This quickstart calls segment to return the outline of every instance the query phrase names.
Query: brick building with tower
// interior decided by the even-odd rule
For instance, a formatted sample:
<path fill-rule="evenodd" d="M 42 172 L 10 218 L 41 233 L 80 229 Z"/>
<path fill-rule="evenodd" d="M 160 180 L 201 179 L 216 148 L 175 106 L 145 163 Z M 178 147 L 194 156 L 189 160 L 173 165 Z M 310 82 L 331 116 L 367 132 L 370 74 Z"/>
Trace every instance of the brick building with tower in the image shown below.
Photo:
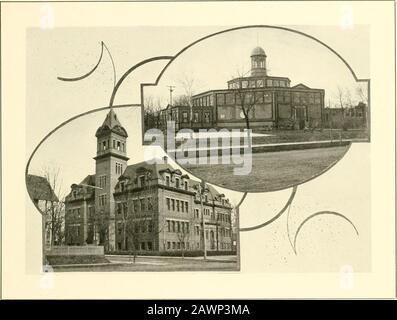
<path fill-rule="evenodd" d="M 242 103 L 249 111 L 248 115 L 251 128 L 259 128 L 270 129 L 275 128 L 286 129 L 302 129 L 306 127 L 316 128 L 322 126 L 325 90 L 311 88 L 303 84 L 298 84 L 291 87 L 291 80 L 287 77 L 272 76 L 268 74 L 266 61 L 268 57 L 262 47 L 255 47 L 251 53 L 251 68 L 250 75 L 237 77 L 228 81 L 226 89 L 210 90 L 194 95 L 191 100 L 191 106 L 181 105 L 171 105 L 153 115 L 146 121 L 149 127 L 165 128 L 167 121 L 175 121 L 176 129 L 189 128 L 193 129 L 208 128 L 246 128 L 245 116 L 242 111 Z"/>
<path fill-rule="evenodd" d="M 128 165 L 126 145 L 128 135 L 115 113 L 111 108 L 103 123 L 96 132 L 97 144 L 97 153 L 95 157 L 95 174 L 88 175 L 78 184 L 73 184 L 65 200 L 65 229 L 66 245 L 82 245 L 97 244 L 104 245 L 106 252 L 130 250 L 159 252 L 166 251 L 183 251 L 202 250 L 205 244 L 206 250 L 229 251 L 233 249 L 232 237 L 233 227 L 233 208 L 228 199 L 214 188 L 194 180 L 179 170 L 174 168 L 164 159 L 150 163 L 144 162 Z"/>

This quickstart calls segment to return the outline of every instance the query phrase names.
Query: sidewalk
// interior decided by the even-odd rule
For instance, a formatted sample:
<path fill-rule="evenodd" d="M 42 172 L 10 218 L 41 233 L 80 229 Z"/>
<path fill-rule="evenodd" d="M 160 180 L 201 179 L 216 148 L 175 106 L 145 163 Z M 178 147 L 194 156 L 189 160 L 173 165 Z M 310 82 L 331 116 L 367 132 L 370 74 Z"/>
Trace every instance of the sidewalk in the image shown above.
<path fill-rule="evenodd" d="M 233 255 L 228 255 L 230 256 L 207 256 L 207 261 L 222 262 L 233 262 L 237 261 L 237 256 Z M 181 259 L 183 258 L 180 256 L 143 256 L 137 255 L 137 258 L 160 259 Z M 118 258 L 119 260 L 123 260 L 130 259 L 130 255 L 105 255 L 106 258 L 111 259 Z M 195 257 L 185 257 L 182 259 L 188 260 L 203 260 L 203 256 L 199 256 Z M 131 258 L 132 260 L 132 255 Z"/>

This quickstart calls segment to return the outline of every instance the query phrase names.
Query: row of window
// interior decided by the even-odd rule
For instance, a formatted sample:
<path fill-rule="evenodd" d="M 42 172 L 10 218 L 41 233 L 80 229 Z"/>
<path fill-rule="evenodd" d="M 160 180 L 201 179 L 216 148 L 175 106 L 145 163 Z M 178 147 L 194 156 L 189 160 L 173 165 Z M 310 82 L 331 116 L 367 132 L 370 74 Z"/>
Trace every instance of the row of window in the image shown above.
<path fill-rule="evenodd" d="M 121 175 L 123 172 L 123 165 L 121 163 L 117 163 L 117 161 L 115 165 L 115 170 L 116 174 L 117 174 Z"/>
<path fill-rule="evenodd" d="M 118 140 L 113 139 L 112 141 L 112 145 L 113 149 L 124 152 L 126 151 L 125 147 L 125 143 Z M 98 143 L 98 151 L 104 151 L 110 149 L 110 139 L 99 142 Z"/>
<path fill-rule="evenodd" d="M 140 241 L 138 250 L 146 250 L 150 251 L 153 250 L 153 246 L 152 242 L 148 241 L 150 242 L 141 242 Z M 117 248 L 118 250 L 122 250 L 122 242 L 118 242 L 117 244 Z M 127 245 L 129 248 L 128 242 Z"/>
<path fill-rule="evenodd" d="M 212 106 L 214 105 L 213 96 L 212 94 L 204 96 L 197 98 L 196 97 L 193 101 L 193 106 Z"/>
<path fill-rule="evenodd" d="M 228 87 L 229 89 L 250 88 L 260 88 L 265 87 L 265 83 L 267 87 L 288 87 L 289 85 L 288 81 L 287 80 L 277 79 L 268 79 L 267 78 L 266 83 L 264 79 L 256 79 L 258 80 L 252 79 L 254 80 L 238 80 L 230 82 L 229 83 Z"/>
<path fill-rule="evenodd" d="M 183 181 L 183 184 L 181 179 L 177 177 L 175 179 L 175 188 L 180 189 L 182 188 L 187 191 L 188 189 L 188 181 Z M 170 187 L 171 185 L 171 179 L 169 175 L 167 175 L 165 176 L 166 180 L 166 186 Z"/>
<path fill-rule="evenodd" d="M 167 241 L 167 250 L 181 250 L 185 249 L 189 250 L 190 249 L 190 245 L 189 242 L 175 242 Z M 199 248 L 199 243 L 197 243 L 197 248 Z"/>
<path fill-rule="evenodd" d="M 321 102 L 321 97 L 320 93 L 297 92 L 292 93 L 288 92 L 279 92 L 277 96 L 278 103 L 279 102 L 283 102 L 287 103 L 291 102 L 291 97 L 292 95 L 292 100 L 294 103 L 315 104 L 320 104 Z"/>
<path fill-rule="evenodd" d="M 170 220 L 166 220 L 167 224 L 167 230 L 168 232 L 179 233 L 184 233 L 188 234 L 190 229 L 189 224 L 189 222 L 181 221 Z"/>
<path fill-rule="evenodd" d="M 146 197 L 148 198 L 134 199 L 133 199 L 131 203 L 132 205 L 130 209 L 131 210 L 135 213 L 138 212 L 146 211 L 151 210 L 154 208 L 154 201 L 152 197 Z M 129 207 L 127 202 L 118 202 L 116 205 L 116 211 L 118 215 L 120 215 L 124 214 L 124 216 L 127 216 Z"/>
<path fill-rule="evenodd" d="M 153 231 L 153 222 L 150 220 L 142 220 L 140 221 L 138 220 L 133 222 L 133 224 L 128 224 L 124 225 L 124 222 L 120 221 L 118 223 L 117 227 L 117 231 L 119 236 L 123 235 L 124 229 L 124 227 L 129 228 L 133 228 L 131 231 L 136 234 L 141 233 L 152 233 Z M 129 233 L 131 232 L 126 232 Z"/>
<path fill-rule="evenodd" d="M 179 200 L 166 197 L 166 205 L 168 210 L 171 211 L 181 212 L 184 213 L 184 212 L 188 213 L 189 211 L 189 206 L 188 201 Z"/>
<path fill-rule="evenodd" d="M 230 224 L 231 218 L 230 220 L 230 215 L 222 213 L 216 212 L 214 214 L 214 210 L 211 210 L 207 208 L 204 208 L 204 216 L 210 216 L 212 220 L 213 219 L 219 221 L 225 222 L 229 222 Z M 194 209 L 195 217 L 197 219 L 201 218 L 200 217 L 200 210 L 197 208 Z"/>
<path fill-rule="evenodd" d="M 236 92 L 228 93 L 217 93 L 217 105 L 221 106 L 224 105 L 234 105 L 236 104 L 241 105 L 242 99 L 246 105 L 255 104 L 268 103 L 272 102 L 272 92 L 256 91 L 258 92 L 248 92 L 234 93 Z"/>

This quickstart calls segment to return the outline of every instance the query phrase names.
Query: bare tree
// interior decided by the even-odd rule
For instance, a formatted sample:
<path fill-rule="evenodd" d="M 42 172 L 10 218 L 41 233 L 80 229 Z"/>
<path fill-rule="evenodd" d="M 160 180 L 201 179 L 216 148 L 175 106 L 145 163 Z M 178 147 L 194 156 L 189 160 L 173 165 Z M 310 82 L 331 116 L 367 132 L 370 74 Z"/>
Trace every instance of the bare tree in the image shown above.
<path fill-rule="evenodd" d="M 150 128 L 157 127 L 159 126 L 160 116 L 160 112 L 163 108 L 162 100 L 160 96 L 155 99 L 152 95 L 146 94 L 144 98 L 144 114 L 145 128 L 149 129 Z"/>
<path fill-rule="evenodd" d="M 356 93 L 360 100 L 366 104 L 368 107 L 368 93 L 367 93 L 365 89 L 365 92 L 362 86 L 358 86 L 356 89 Z"/>
<path fill-rule="evenodd" d="M 339 86 L 337 88 L 337 98 L 340 109 L 341 108 L 342 112 L 342 116 L 344 119 L 344 110 L 346 106 L 344 90 Z"/>
<path fill-rule="evenodd" d="M 182 75 L 178 81 L 179 86 L 182 88 L 184 93 L 178 98 L 187 105 L 191 107 L 192 105 L 192 97 L 195 93 L 197 85 L 197 81 L 194 76 L 191 75 L 193 74 L 186 74 L 186 73 Z"/>
<path fill-rule="evenodd" d="M 52 200 L 46 200 L 45 209 L 46 220 L 45 227 L 47 233 L 50 237 L 50 244 L 51 246 L 63 244 L 65 235 L 64 229 L 65 215 L 65 195 L 62 191 L 62 180 L 60 176 L 60 168 L 55 169 L 46 167 L 43 171 L 43 175 L 48 182 L 52 192 L 54 196 Z"/>
<path fill-rule="evenodd" d="M 109 212 L 108 212 L 102 208 L 98 210 L 96 210 L 95 219 L 96 233 L 100 234 L 99 235 L 99 239 L 97 239 L 98 244 L 100 245 L 104 245 L 106 250 L 105 249 L 106 252 L 108 248 L 109 230 L 109 222 L 110 224 Z"/>
<path fill-rule="evenodd" d="M 252 91 L 247 84 L 247 87 L 243 87 L 243 80 L 241 81 L 239 80 L 239 85 L 233 90 L 235 91 L 236 105 L 240 105 L 239 106 L 246 122 L 246 127 L 249 131 L 250 127 L 250 117 L 255 107 L 256 102 L 256 97 L 255 92 Z M 237 71 L 237 79 L 244 79 L 245 73 Z"/>

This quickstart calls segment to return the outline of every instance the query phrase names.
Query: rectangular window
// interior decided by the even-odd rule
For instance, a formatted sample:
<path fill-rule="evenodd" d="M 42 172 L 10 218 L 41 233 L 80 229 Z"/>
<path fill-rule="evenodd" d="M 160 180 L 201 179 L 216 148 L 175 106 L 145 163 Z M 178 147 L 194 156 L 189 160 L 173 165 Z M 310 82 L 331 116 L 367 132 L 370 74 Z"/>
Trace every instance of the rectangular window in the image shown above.
<path fill-rule="evenodd" d="M 184 205 L 184 201 L 181 201 L 180 205 L 181 203 L 181 212 L 182 212 L 186 211 L 184 210 L 185 206 Z"/>
<path fill-rule="evenodd" d="M 199 121 L 199 113 L 198 112 L 194 112 L 193 115 L 193 121 L 194 123 L 198 123 Z"/>
<path fill-rule="evenodd" d="M 167 241 L 167 249 L 171 249 L 171 242 L 169 241 Z"/>
<path fill-rule="evenodd" d="M 168 176 L 166 176 L 166 185 L 169 186 L 170 186 L 170 177 Z"/>
<path fill-rule="evenodd" d="M 189 112 L 186 111 L 182 112 L 182 121 L 183 123 L 187 123 L 188 121 L 188 113 Z"/>
<path fill-rule="evenodd" d="M 177 178 L 175 180 L 176 184 L 175 182 L 176 188 L 178 188 L 180 187 L 180 180 L 181 179 Z"/>
<path fill-rule="evenodd" d="M 106 194 L 102 195 L 100 195 L 99 198 L 99 205 L 101 206 L 105 206 L 106 204 Z"/>
<path fill-rule="evenodd" d="M 147 242 L 147 250 L 152 250 L 152 242 Z"/>
<path fill-rule="evenodd" d="M 217 104 L 220 105 L 224 105 L 225 103 L 225 95 L 223 94 L 217 94 Z"/>
<path fill-rule="evenodd" d="M 175 232 L 175 221 L 172 221 L 172 232 Z"/>
<path fill-rule="evenodd" d="M 264 101 L 267 102 L 271 102 L 272 100 L 272 96 L 270 92 L 265 92 L 264 95 Z"/>
<path fill-rule="evenodd" d="M 172 209 L 172 211 L 175 211 L 175 200 L 173 199 L 171 199 Z"/>
<path fill-rule="evenodd" d="M 235 103 L 235 97 L 234 93 L 230 93 L 226 94 L 226 104 L 229 105 L 234 105 Z"/>
<path fill-rule="evenodd" d="M 147 208 L 148 210 L 152 210 L 153 208 L 153 199 L 152 197 L 148 197 L 147 200 Z"/>
<path fill-rule="evenodd" d="M 189 211 L 189 209 L 188 202 L 185 202 L 185 210 L 187 214 Z"/>
<path fill-rule="evenodd" d="M 146 183 L 145 178 L 145 176 L 141 176 L 139 177 L 140 187 L 144 187 L 145 185 L 145 181 Z"/>
<path fill-rule="evenodd" d="M 89 208 L 89 217 L 91 220 L 94 216 L 94 207 L 92 206 L 90 207 Z"/>
<path fill-rule="evenodd" d="M 167 209 L 170 210 L 170 198 L 166 198 L 166 201 Z"/>
<path fill-rule="evenodd" d="M 186 180 L 184 183 L 184 189 L 187 190 L 188 190 L 188 183 Z"/>
<path fill-rule="evenodd" d="M 120 151 L 121 151 L 121 142 L 119 141 L 117 141 L 117 150 Z"/>
<path fill-rule="evenodd" d="M 145 199 L 140 199 L 140 209 L 141 211 L 145 211 L 146 209 L 145 203 Z"/>
<path fill-rule="evenodd" d="M 106 175 L 103 175 L 99 177 L 99 187 L 101 188 L 105 188 L 106 186 L 106 177 L 107 179 Z"/>
<path fill-rule="evenodd" d="M 176 200 L 176 207 L 178 213 L 180 210 L 180 201 L 178 200 Z"/>
<path fill-rule="evenodd" d="M 124 218 L 126 218 L 128 213 L 128 209 L 127 202 L 124 202 L 122 205 L 123 210 Z"/>
<path fill-rule="evenodd" d="M 210 113 L 209 112 L 205 112 L 204 115 L 204 122 L 206 123 L 210 123 Z"/>
<path fill-rule="evenodd" d="M 167 220 L 167 231 L 170 232 L 171 232 L 171 221 L 169 220 Z"/>

